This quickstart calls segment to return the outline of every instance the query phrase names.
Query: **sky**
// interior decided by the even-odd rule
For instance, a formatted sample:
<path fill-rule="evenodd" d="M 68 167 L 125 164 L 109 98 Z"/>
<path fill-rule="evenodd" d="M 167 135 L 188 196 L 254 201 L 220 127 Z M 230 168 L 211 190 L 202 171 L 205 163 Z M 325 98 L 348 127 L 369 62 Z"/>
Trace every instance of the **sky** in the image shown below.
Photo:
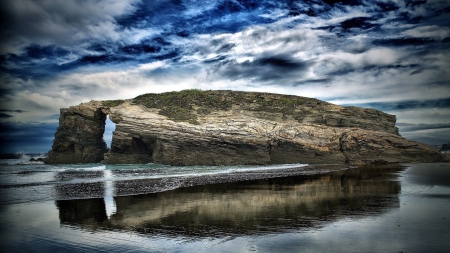
<path fill-rule="evenodd" d="M 318 0 L 293 1 L 257 0 L 152 0 L 148 1 L 134 0 L 3 0 L 0 9 L 0 153 L 31 152 L 47 152 L 50 148 L 58 123 L 59 109 L 89 101 L 132 98 L 145 93 L 156 93 L 186 89 L 254 91 L 296 95 L 321 99 L 335 104 L 373 108 L 396 115 L 400 134 L 406 138 L 433 145 L 440 145 L 450 140 L 450 1 L 442 0 L 350 0 L 346 1 Z M 108 136 L 114 127 L 108 126 Z"/>

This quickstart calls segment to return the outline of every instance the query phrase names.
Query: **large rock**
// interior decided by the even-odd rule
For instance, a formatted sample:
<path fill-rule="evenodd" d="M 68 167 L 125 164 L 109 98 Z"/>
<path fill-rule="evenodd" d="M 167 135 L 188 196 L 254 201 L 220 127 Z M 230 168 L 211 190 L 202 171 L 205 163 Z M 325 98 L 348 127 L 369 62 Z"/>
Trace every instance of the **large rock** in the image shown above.
<path fill-rule="evenodd" d="M 44 162 L 52 164 L 92 163 L 97 163 L 103 160 L 104 155 L 107 150 L 107 146 L 103 138 L 105 127 L 106 114 L 109 108 L 101 106 L 101 102 L 95 101 L 90 102 L 68 108 L 64 108 L 60 110 L 59 126 L 56 132 L 52 148 Z"/>
<path fill-rule="evenodd" d="M 358 129 L 344 132 L 340 139 L 341 150 L 348 161 L 353 164 L 401 163 L 407 163 L 432 162 L 445 161 L 444 156 L 439 152 L 437 148 L 408 140 L 404 138 L 384 132 L 366 131 Z"/>
<path fill-rule="evenodd" d="M 146 163 L 150 162 L 175 165 L 224 165 L 298 163 L 319 164 L 334 164 L 339 163 L 362 164 L 408 162 L 442 162 L 444 158 L 438 149 L 402 138 L 395 126 L 396 117 L 373 109 L 339 106 L 315 99 L 277 94 L 224 91 L 207 91 L 189 90 L 187 91 L 158 94 L 146 94 L 130 100 L 112 101 L 93 101 L 61 110 L 60 125 L 55 136 L 54 145 L 45 162 L 50 163 L 77 163 L 100 162 L 117 164 L 130 163 Z M 110 150 L 106 153 L 106 146 L 102 138 L 107 113 L 116 126 Z"/>

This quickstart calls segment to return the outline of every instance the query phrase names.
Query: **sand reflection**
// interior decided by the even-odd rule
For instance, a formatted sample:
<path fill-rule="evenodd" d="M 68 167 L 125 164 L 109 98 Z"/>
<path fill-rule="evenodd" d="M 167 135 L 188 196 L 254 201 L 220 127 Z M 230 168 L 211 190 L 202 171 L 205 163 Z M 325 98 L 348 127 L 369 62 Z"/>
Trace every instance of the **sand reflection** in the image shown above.
<path fill-rule="evenodd" d="M 270 179 L 187 187 L 164 192 L 129 196 L 114 197 L 116 212 L 112 214 L 107 213 L 104 198 L 76 200 L 56 200 L 61 224 L 93 229 L 116 229 L 120 231 L 133 231 L 146 234 L 189 237 L 214 237 L 228 235 L 274 233 L 293 229 L 319 227 L 328 222 L 354 215 L 366 216 L 379 214 L 392 208 L 398 208 L 399 204 L 398 195 L 401 189 L 400 183 L 396 180 L 397 174 L 405 168 L 396 165 L 392 166 L 360 168 L 333 172 L 327 174 Z M 115 191 L 119 191 L 120 184 L 116 184 Z"/>

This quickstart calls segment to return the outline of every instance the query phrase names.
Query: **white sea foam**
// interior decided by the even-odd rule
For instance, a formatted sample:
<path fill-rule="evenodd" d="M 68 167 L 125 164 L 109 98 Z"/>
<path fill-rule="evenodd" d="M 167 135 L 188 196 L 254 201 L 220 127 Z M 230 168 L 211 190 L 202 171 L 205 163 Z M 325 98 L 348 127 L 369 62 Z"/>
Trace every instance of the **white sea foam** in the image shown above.
<path fill-rule="evenodd" d="M 4 181 L 4 185 L 10 187 L 16 186 L 47 185 L 84 184 L 100 183 L 106 186 L 112 186 L 111 182 L 129 182 L 132 184 L 150 184 L 144 180 L 156 180 L 153 182 L 167 182 L 174 185 L 173 187 L 178 187 L 176 182 L 181 185 L 185 182 L 193 180 L 208 181 L 228 178 L 232 178 L 242 180 L 277 177 L 289 174 L 308 174 L 308 170 L 305 169 L 306 164 L 255 165 L 223 166 L 172 166 L 156 164 L 110 165 L 98 164 L 81 164 L 51 165 L 26 161 L 32 157 L 28 155 L 21 155 L 19 159 L 5 159 L 2 161 L 7 161 L 6 165 L 1 165 L 0 170 L 0 174 L 3 178 L 0 181 Z"/>
<path fill-rule="evenodd" d="M 18 158 L 10 159 L 0 159 L 0 165 L 29 165 L 40 164 L 44 164 L 43 162 L 39 161 L 30 161 L 31 159 L 44 158 L 45 156 L 44 154 L 34 155 L 27 154 L 25 153 L 20 152 L 15 154 L 15 156 Z"/>
<path fill-rule="evenodd" d="M 215 175 L 236 173 L 255 172 L 259 171 L 260 172 L 270 172 L 276 170 L 290 169 L 295 168 L 299 168 L 307 166 L 307 164 L 284 164 L 282 165 L 260 166 L 253 166 L 249 167 L 243 166 L 242 167 L 236 166 L 202 167 L 200 167 L 189 173 L 177 173 L 165 175 L 157 175 L 150 177 L 153 178 L 180 177 L 193 177 Z"/>
<path fill-rule="evenodd" d="M 156 180 L 161 179 L 182 178 L 199 177 L 211 176 L 228 175 L 242 173 L 275 173 L 279 171 L 291 169 L 298 169 L 300 170 L 308 164 L 286 164 L 276 165 L 254 166 L 185 166 L 181 167 L 175 166 L 169 166 L 153 164 L 148 164 L 144 165 L 102 165 L 98 166 L 86 165 L 70 165 L 66 166 L 64 171 L 68 173 L 71 171 L 81 173 L 84 171 L 105 171 L 104 177 L 80 178 L 75 177 L 69 182 L 74 183 L 107 182 L 112 181 L 135 180 L 152 179 Z"/>

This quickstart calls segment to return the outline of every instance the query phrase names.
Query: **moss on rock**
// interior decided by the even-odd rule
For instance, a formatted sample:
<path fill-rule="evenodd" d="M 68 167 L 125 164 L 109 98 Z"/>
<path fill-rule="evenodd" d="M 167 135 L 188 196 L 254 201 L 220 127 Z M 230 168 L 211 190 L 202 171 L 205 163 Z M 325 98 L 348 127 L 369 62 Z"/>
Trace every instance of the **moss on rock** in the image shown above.
<path fill-rule="evenodd" d="M 224 111 L 235 110 L 239 113 L 245 111 L 260 119 L 276 120 L 280 119 L 285 120 L 294 120 L 301 123 L 310 123 L 334 126 L 337 127 L 362 127 L 368 129 L 382 129 L 397 134 L 395 127 L 393 128 L 391 123 L 395 121 L 395 116 L 388 115 L 373 109 L 362 109 L 358 108 L 337 106 L 317 99 L 291 95 L 286 95 L 257 92 L 246 92 L 225 90 L 205 91 L 194 89 L 170 92 L 158 94 L 152 93 L 140 95 L 131 101 L 132 104 L 142 105 L 148 108 L 155 108 L 159 109 L 159 114 L 166 116 L 171 120 L 188 122 L 194 124 L 199 124 L 198 119 L 206 115 L 220 111 Z M 376 118 L 379 124 L 373 125 Z"/>
<path fill-rule="evenodd" d="M 125 102 L 125 100 L 105 100 L 107 101 L 102 101 L 102 105 L 104 106 L 113 107 L 117 106 Z"/>

